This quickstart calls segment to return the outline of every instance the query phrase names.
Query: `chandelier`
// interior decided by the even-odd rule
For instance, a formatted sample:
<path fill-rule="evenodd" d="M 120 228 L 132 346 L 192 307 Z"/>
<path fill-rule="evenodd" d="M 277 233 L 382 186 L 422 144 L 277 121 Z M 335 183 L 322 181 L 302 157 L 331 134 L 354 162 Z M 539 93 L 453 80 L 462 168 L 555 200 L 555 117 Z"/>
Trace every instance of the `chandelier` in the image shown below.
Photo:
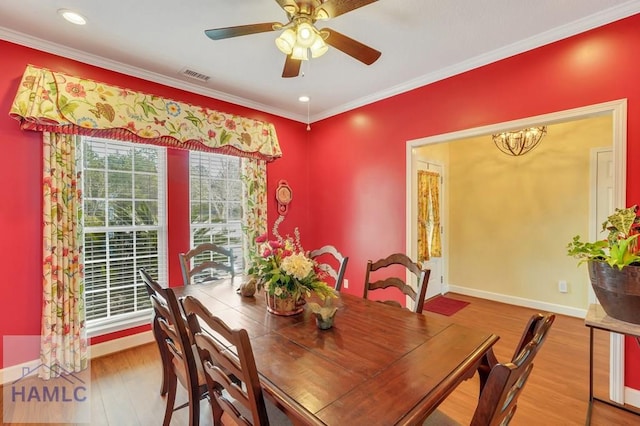
<path fill-rule="evenodd" d="M 536 127 L 526 128 L 518 131 L 504 132 L 492 135 L 493 140 L 499 150 L 508 155 L 519 156 L 526 154 L 535 148 L 543 138 L 547 131 L 545 126 Z"/>
<path fill-rule="evenodd" d="M 312 58 L 316 58 L 321 56 L 328 51 L 328 47 L 324 40 L 325 36 L 313 26 L 311 18 L 303 16 L 296 19 L 294 26 L 285 30 L 281 34 L 275 41 L 276 45 L 280 51 L 288 55 L 291 55 L 292 59 L 301 60 L 309 60 L 309 52 Z"/>

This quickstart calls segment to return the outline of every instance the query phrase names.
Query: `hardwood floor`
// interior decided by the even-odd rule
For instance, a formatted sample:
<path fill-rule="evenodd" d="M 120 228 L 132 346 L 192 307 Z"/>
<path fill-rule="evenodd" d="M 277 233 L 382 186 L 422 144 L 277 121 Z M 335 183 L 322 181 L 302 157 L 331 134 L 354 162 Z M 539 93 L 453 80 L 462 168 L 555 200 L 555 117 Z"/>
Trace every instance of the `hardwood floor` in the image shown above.
<path fill-rule="evenodd" d="M 518 408 L 510 425 L 584 425 L 588 406 L 589 350 L 589 331 L 581 319 L 556 314 L 556 319 L 543 346 L 534 361 L 534 368 L 518 402 Z M 504 362 L 511 358 L 528 319 L 536 310 L 514 306 L 450 293 L 450 297 L 471 302 L 468 306 L 452 316 L 452 320 L 466 326 L 491 331 L 499 335 L 500 339 L 493 349 L 499 360 Z M 476 376 L 457 388 L 439 408 L 462 424 L 468 424 L 472 417 L 478 392 L 478 378 Z M 594 378 L 595 394 L 601 397 L 608 396 L 608 377 L 609 335 L 604 332 L 596 332 Z M 593 409 L 591 425 L 640 425 L 640 417 L 596 402 Z"/>
<path fill-rule="evenodd" d="M 542 425 L 547 426 L 584 425 L 587 411 L 588 389 L 588 329 L 580 319 L 558 315 L 545 344 L 536 358 L 532 374 L 521 396 L 512 425 Z M 159 395 L 161 375 L 159 355 L 153 343 L 92 360 L 91 369 L 92 425 L 125 426 L 161 425 L 166 401 Z M 525 323 L 535 310 L 454 294 L 448 296 L 472 303 L 451 317 L 452 321 L 498 334 L 500 338 L 494 349 L 499 360 L 510 360 Z M 460 385 L 440 407 L 442 411 L 463 424 L 468 424 L 472 416 L 478 393 L 478 380 L 477 376 Z M 596 360 L 595 373 L 596 394 L 602 397 L 607 396 L 609 341 L 607 333 L 596 332 Z M 597 402 L 594 406 L 592 425 L 640 425 L 639 417 Z M 172 424 L 178 426 L 187 425 L 187 409 L 174 412 Z M 203 400 L 201 419 L 203 425 L 212 424 L 207 401 Z M 177 403 L 187 401 L 184 392 L 178 392 Z M 366 424 L 375 424 L 375 419 L 366 419 Z M 424 313 L 428 316 L 438 314 Z"/>

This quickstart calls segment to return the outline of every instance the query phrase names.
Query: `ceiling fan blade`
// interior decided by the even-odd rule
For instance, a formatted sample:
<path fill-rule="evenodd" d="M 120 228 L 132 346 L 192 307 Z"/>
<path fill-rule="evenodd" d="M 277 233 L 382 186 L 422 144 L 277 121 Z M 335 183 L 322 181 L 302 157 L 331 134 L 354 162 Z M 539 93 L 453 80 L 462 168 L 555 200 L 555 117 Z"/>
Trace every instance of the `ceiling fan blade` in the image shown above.
<path fill-rule="evenodd" d="M 364 6 L 377 1 L 378 0 L 328 0 L 323 3 L 316 10 L 316 17 L 320 9 L 324 10 L 327 14 L 329 18 L 333 18 Z"/>
<path fill-rule="evenodd" d="M 301 66 L 301 60 L 293 59 L 291 55 L 287 55 L 282 75 L 283 78 L 297 77 L 299 74 Z"/>
<path fill-rule="evenodd" d="M 325 40 L 326 43 L 362 62 L 367 65 L 371 65 L 381 56 L 381 52 L 348 37 L 334 30 L 327 28 L 320 29 L 320 34 L 327 33 L 327 36 Z"/>
<path fill-rule="evenodd" d="M 218 40 L 264 32 L 275 31 L 274 26 L 279 27 L 283 25 L 274 21 L 269 23 L 264 23 L 245 25 L 221 28 L 205 30 L 205 34 L 210 38 L 214 40 Z"/>

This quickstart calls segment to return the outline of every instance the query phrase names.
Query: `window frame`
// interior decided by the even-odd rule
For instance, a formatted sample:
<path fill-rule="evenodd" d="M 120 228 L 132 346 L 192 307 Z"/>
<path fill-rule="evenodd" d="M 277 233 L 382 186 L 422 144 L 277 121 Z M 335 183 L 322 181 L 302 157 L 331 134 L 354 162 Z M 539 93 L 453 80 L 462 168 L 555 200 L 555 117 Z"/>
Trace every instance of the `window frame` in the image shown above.
<path fill-rule="evenodd" d="M 239 235 L 240 241 L 236 244 L 231 244 L 230 239 L 229 232 L 226 233 L 227 239 L 227 244 L 222 244 L 212 239 L 208 241 L 232 250 L 234 257 L 234 272 L 238 274 L 243 272 L 245 267 L 244 262 L 244 242 L 245 234 L 243 230 L 244 198 L 244 183 L 242 177 L 242 158 L 231 155 L 207 152 L 195 151 L 189 151 L 189 241 L 191 249 L 203 241 L 195 242 L 195 231 L 199 229 L 230 228 Z M 204 158 L 210 159 L 216 157 L 228 158 L 238 162 L 238 172 L 237 181 L 239 188 L 240 196 L 237 201 L 240 209 L 238 218 L 229 220 L 228 210 L 228 203 L 225 209 L 227 213 L 225 221 L 216 223 L 210 221 L 205 223 L 193 223 L 193 206 L 195 202 L 203 203 L 203 198 L 195 199 L 192 196 L 194 191 L 192 187 L 193 178 L 192 170 L 196 166 L 192 161 L 197 158 L 201 161 Z M 225 177 L 224 181 L 236 181 L 236 179 L 229 179 Z M 223 201 L 229 203 L 228 198 Z M 208 203 L 211 204 L 212 200 L 209 199 Z M 208 180 L 212 176 L 207 176 Z"/>
<path fill-rule="evenodd" d="M 81 136 L 80 141 L 80 158 L 79 167 L 82 172 L 81 184 L 83 188 L 83 214 L 82 218 L 83 236 L 83 260 L 85 271 L 87 266 L 86 253 L 86 234 L 93 232 L 103 232 L 107 234 L 115 232 L 132 232 L 153 230 L 157 231 L 157 238 L 158 282 L 167 282 L 168 272 L 168 174 L 167 151 L 166 147 L 129 142 L 112 139 L 87 136 Z M 93 170 L 86 167 L 84 154 L 85 148 L 85 143 L 93 141 L 103 143 L 106 149 L 116 146 L 126 147 L 135 150 L 136 148 L 155 149 L 158 155 L 157 166 L 158 214 L 157 225 L 115 225 L 108 224 L 105 216 L 105 226 L 85 226 L 86 217 L 84 213 L 85 203 L 88 198 L 84 188 L 87 170 Z M 150 324 L 153 310 L 149 307 L 131 312 L 120 313 L 101 318 L 86 320 L 87 336 L 93 337 Z M 134 296 L 138 293 L 140 285 L 145 286 L 136 270 L 134 276 Z M 85 272 L 84 279 L 84 289 L 85 311 L 87 311 L 87 281 Z M 136 201 L 135 192 L 132 192 L 131 197 L 132 202 Z M 103 200 L 109 200 L 108 195 L 105 191 Z M 130 172 L 133 176 L 136 172 L 133 166 Z M 102 170 L 106 173 L 109 169 L 105 166 Z M 106 206 L 104 215 L 108 215 L 108 210 Z M 105 254 L 108 264 L 109 255 Z M 105 188 L 109 183 L 105 180 Z M 107 247 L 108 242 L 104 242 Z"/>

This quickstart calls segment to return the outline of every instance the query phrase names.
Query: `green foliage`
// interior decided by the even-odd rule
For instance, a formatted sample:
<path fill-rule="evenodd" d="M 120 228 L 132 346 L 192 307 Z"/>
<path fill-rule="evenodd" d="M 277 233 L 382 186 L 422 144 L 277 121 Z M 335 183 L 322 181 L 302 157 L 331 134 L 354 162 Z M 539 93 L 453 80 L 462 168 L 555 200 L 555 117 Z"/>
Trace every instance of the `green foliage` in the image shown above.
<path fill-rule="evenodd" d="M 322 299 L 329 297 L 335 297 L 333 289 L 320 279 L 316 273 L 312 271 L 305 277 L 301 279 L 296 278 L 281 269 L 281 260 L 278 255 L 266 257 L 254 257 L 252 266 L 249 268 L 248 273 L 258 278 L 258 288 L 263 288 L 271 295 L 284 298 L 290 295 L 296 298 L 303 296 L 309 297 L 313 291 Z"/>
<path fill-rule="evenodd" d="M 151 115 L 157 116 L 158 114 L 152 103 L 148 102 L 145 98 L 143 101 L 137 102 L 137 106 L 138 104 L 142 109 L 145 117 L 147 118 Z"/>
<path fill-rule="evenodd" d="M 613 214 L 609 216 L 602 226 L 603 231 L 608 229 L 609 233 L 606 240 L 602 240 L 591 243 L 581 241 L 580 236 L 575 236 L 571 242 L 567 245 L 567 254 L 580 260 L 579 265 L 585 262 L 592 261 L 605 261 L 612 267 L 616 267 L 621 269 L 629 265 L 640 265 L 640 256 L 638 253 L 638 247 L 637 240 L 639 236 L 638 231 L 640 220 L 637 216 L 638 207 L 635 205 L 624 209 L 616 209 Z"/>
<path fill-rule="evenodd" d="M 312 292 L 322 299 L 329 297 L 336 297 L 334 290 L 324 282 L 316 270 L 316 263 L 300 248 L 299 239 L 294 240 L 290 238 L 285 239 L 281 238 L 277 241 L 265 241 L 266 234 L 257 238 L 263 243 L 259 249 L 260 253 L 254 255 L 248 273 L 256 277 L 259 289 L 263 288 L 268 294 L 280 298 L 285 298 L 291 296 L 296 299 L 302 296 L 309 297 Z"/>
<path fill-rule="evenodd" d="M 204 125 L 203 124 L 202 120 L 194 115 L 193 114 L 191 111 L 187 111 L 186 113 L 185 119 L 189 121 L 195 126 L 199 128 L 200 128 Z"/>
<path fill-rule="evenodd" d="M 59 108 L 61 113 L 65 115 L 69 115 L 72 116 L 74 111 L 78 108 L 79 104 L 74 103 L 70 103 L 68 98 L 61 94 L 58 103 Z"/>

